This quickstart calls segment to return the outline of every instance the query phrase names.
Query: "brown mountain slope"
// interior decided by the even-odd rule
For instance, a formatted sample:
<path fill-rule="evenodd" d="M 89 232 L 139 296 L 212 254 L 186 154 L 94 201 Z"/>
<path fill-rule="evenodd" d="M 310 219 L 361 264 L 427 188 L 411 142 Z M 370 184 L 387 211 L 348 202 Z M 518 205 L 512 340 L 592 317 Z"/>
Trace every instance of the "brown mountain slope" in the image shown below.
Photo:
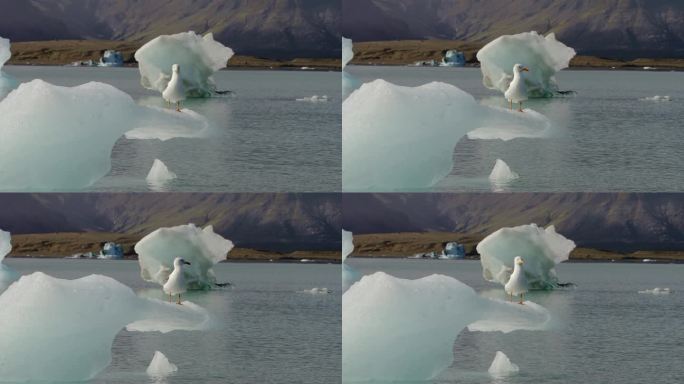
<path fill-rule="evenodd" d="M 351 194 L 343 196 L 343 228 L 359 233 L 424 232 L 454 232 L 480 239 L 502 227 L 534 223 L 544 226 L 554 224 L 559 232 L 575 241 L 579 246 L 624 251 L 641 249 L 648 250 L 684 250 L 684 201 L 679 194 L 586 194 L 579 193 L 551 194 L 419 194 Z"/>
<path fill-rule="evenodd" d="M 541 33 L 555 32 L 559 40 L 573 47 L 581 54 L 623 58 L 646 57 L 684 57 L 684 2 L 674 0 L 432 0 L 344 0 L 343 7 L 342 35 L 361 41 L 420 39 L 433 39 L 463 40 L 483 44 L 501 35 L 535 30 Z"/>
<path fill-rule="evenodd" d="M 340 57 L 339 21 L 340 9 L 339 0 L 178 0 L 0 0 L 0 6 L 4 10 L 0 18 L 0 36 L 7 37 L 14 41 L 56 40 L 69 39 L 128 40 L 135 42 L 145 42 L 159 35 L 193 30 L 199 33 L 213 32 L 216 39 L 233 48 L 238 54 L 279 58 L 310 57 Z"/>

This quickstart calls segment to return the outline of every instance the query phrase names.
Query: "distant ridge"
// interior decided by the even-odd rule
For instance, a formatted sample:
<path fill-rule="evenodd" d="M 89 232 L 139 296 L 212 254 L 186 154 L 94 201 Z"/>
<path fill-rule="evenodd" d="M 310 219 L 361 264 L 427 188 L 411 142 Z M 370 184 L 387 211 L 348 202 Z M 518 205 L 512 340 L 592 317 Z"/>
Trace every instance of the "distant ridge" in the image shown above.
<path fill-rule="evenodd" d="M 340 19 L 340 0 L 334 0 L 138 0 L 0 0 L 0 36 L 16 41 L 65 40 L 95 39 L 102 40 L 127 40 L 137 42 L 145 42 L 159 35 L 193 30 L 199 33 L 213 32 L 217 40 L 232 47 L 238 54 L 281 59 L 289 59 L 297 57 L 339 57 L 341 52 L 339 27 Z"/>
<path fill-rule="evenodd" d="M 343 0 L 342 35 L 358 41 L 428 39 L 460 40 L 480 44 L 484 44 L 503 34 L 511 34 L 534 30 L 542 33 L 555 32 L 559 40 L 576 49 L 578 54 L 628 59 L 640 57 L 684 58 L 684 1 L 676 0 L 442 0 Z"/>

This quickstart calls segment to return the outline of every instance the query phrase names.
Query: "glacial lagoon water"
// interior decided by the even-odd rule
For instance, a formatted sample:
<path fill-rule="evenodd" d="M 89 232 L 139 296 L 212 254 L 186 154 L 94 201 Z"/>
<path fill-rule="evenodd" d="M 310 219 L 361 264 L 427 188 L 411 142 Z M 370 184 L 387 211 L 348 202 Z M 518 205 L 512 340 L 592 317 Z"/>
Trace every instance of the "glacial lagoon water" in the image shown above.
<path fill-rule="evenodd" d="M 133 384 L 160 382 L 149 378 L 145 371 L 156 349 L 165 354 L 171 362 L 178 366 L 178 372 L 166 378 L 165 383 L 324 383 L 339 383 L 341 375 L 341 316 L 340 265 L 276 263 L 221 263 L 214 268 L 218 281 L 230 281 L 235 287 L 228 289 L 186 294 L 185 298 L 208 309 L 217 325 L 207 332 L 175 331 L 167 334 L 130 332 L 123 330 L 114 340 L 112 364 L 90 383 L 97 384 L 112 383 Z M 145 282 L 140 278 L 138 263 L 134 261 L 116 261 L 8 258 L 3 262 L 23 274 L 42 271 L 56 277 L 72 279 L 92 274 L 100 274 L 112 277 L 135 290 L 141 296 L 165 299 L 159 287 Z M 315 287 L 332 289 L 333 293 L 325 294 L 300 293 Z"/>
<path fill-rule="evenodd" d="M 515 139 L 508 142 L 461 139 L 454 151 L 454 167 L 450 175 L 432 189 L 438 191 L 490 191 L 492 186 L 487 178 L 497 158 L 503 159 L 520 178 L 507 185 L 497 187 L 503 191 L 537 192 L 606 191 L 636 191 L 645 192 L 684 191 L 684 180 L 681 176 L 684 171 L 684 138 L 681 119 L 684 114 L 684 72 L 599 70 L 565 70 L 556 75 L 561 90 L 574 90 L 575 95 L 550 99 L 528 101 L 524 106 L 542 113 L 552 121 L 553 137 L 542 139 Z M 379 78 L 399 85 L 416 86 L 433 81 L 450 83 L 471 94 L 483 104 L 508 107 L 502 94 L 485 88 L 482 84 L 480 70 L 475 68 L 389 67 L 377 66 L 349 66 L 344 70 L 364 83 Z M 670 96 L 671 101 L 655 101 L 641 100 L 655 95 Z"/>
<path fill-rule="evenodd" d="M 462 331 L 454 345 L 454 364 L 431 384 L 458 383 L 462 384 L 587 383 L 675 383 L 684 381 L 684 367 L 679 362 L 679 357 L 684 355 L 684 336 L 681 331 L 684 321 L 684 264 L 564 263 L 556 268 L 561 281 L 574 283 L 577 287 L 549 292 L 532 292 L 526 298 L 548 308 L 552 317 L 552 325 L 549 331 L 515 331 L 509 334 Z M 403 278 L 415 279 L 437 273 L 453 277 L 472 287 L 483 296 L 506 299 L 501 286 L 487 282 L 482 278 L 479 261 L 455 261 L 394 259 L 390 260 L 349 258 L 346 262 L 363 275 L 381 271 Z M 494 379 L 486 373 L 497 351 L 503 351 L 520 369 L 519 375 Z M 641 294 L 637 291 L 667 286 L 675 292 L 668 295 Z"/>
<path fill-rule="evenodd" d="M 231 90 L 234 96 L 189 100 L 183 106 L 205 116 L 218 131 L 216 135 L 207 139 L 176 138 L 168 141 L 119 139 L 112 152 L 112 171 L 86 191 L 150 191 L 145 178 L 156 157 L 164 162 L 178 177 L 163 188 L 169 191 L 259 192 L 294 192 L 337 191 L 341 190 L 341 99 L 340 72 L 245 70 L 230 70 L 217 72 L 214 77 L 218 90 Z M 94 81 L 111 84 L 132 96 L 140 104 L 164 107 L 165 103 L 159 94 L 142 88 L 137 68 L 45 67 L 32 66 L 5 66 L 4 70 L 23 83 L 38 78 L 57 85 L 72 86 Z M 296 100 L 313 96 L 328 96 L 328 101 L 315 103 Z"/>

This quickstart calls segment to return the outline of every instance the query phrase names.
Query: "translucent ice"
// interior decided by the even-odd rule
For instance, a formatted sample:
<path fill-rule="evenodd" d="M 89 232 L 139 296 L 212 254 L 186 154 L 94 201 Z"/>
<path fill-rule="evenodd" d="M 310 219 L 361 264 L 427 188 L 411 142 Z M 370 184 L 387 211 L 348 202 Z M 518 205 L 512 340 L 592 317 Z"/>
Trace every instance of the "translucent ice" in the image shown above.
<path fill-rule="evenodd" d="M 343 70 L 349 62 L 353 59 L 354 55 L 353 50 L 353 43 L 351 39 L 346 38 L 342 37 L 342 66 Z"/>
<path fill-rule="evenodd" d="M 155 351 L 153 358 L 146 370 L 147 374 L 152 377 L 165 377 L 173 373 L 178 371 L 177 366 L 169 361 L 167 357 L 160 351 Z"/>
<path fill-rule="evenodd" d="M 353 233 L 349 231 L 343 230 L 342 231 L 342 258 L 343 262 L 347 260 L 345 259 L 352 253 L 354 249 L 353 238 Z"/>
<path fill-rule="evenodd" d="M 494 108 L 478 104 L 472 96 L 453 85 L 435 82 L 416 87 L 399 86 L 380 79 L 363 85 L 343 102 L 343 182 L 344 189 L 348 191 L 369 191 L 418 190 L 431 187 L 449 174 L 453 167 L 453 152 L 458 141 L 470 131 L 489 127 L 484 138 L 511 138 L 519 136 L 531 137 L 535 131 L 541 135 L 549 126 L 549 121 L 540 114 L 514 112 L 501 108 Z"/>
<path fill-rule="evenodd" d="M 4 231 L 0 230 L 0 295 L 4 291 L 15 281 L 19 278 L 19 274 L 11 268 L 5 265 L 3 261 L 6 255 L 9 254 L 12 248 L 11 243 L 11 237 L 9 232 Z"/>
<path fill-rule="evenodd" d="M 10 45 L 10 40 L 0 37 L 0 99 L 4 98 L 9 92 L 18 86 L 17 80 L 2 71 L 4 64 L 9 60 L 11 56 Z"/>
<path fill-rule="evenodd" d="M 349 288 L 354 282 L 360 278 L 359 273 L 355 269 L 350 266 L 346 264 L 346 260 L 349 255 L 353 252 L 354 248 L 353 240 L 353 236 L 352 232 L 342 230 L 342 279 L 343 291 Z"/>
<path fill-rule="evenodd" d="M 480 62 L 484 87 L 505 92 L 513 78 L 513 68 L 515 64 L 520 64 L 530 69 L 523 74 L 527 88 L 528 97 L 551 97 L 558 89 L 555 78 L 555 74 L 562 69 L 568 67 L 570 61 L 576 54 L 573 49 L 556 40 L 555 36 L 552 32 L 545 37 L 533 31 L 518 34 L 501 36 L 484 46 L 477 54 L 477 58 Z"/>
<path fill-rule="evenodd" d="M 453 347 L 458 334 L 467 327 L 472 330 L 509 332 L 518 329 L 536 330 L 546 328 L 550 314 L 543 308 L 530 302 L 521 305 L 480 297 L 473 289 L 453 278 L 441 275 L 433 275 L 416 280 L 405 280 L 380 272 L 365 276 L 343 294 L 342 365 L 344 382 L 381 381 L 421 381 L 433 378 L 450 365 L 454 359 Z"/>
<path fill-rule="evenodd" d="M 169 170 L 165 164 L 159 159 L 155 159 L 151 168 L 147 175 L 146 180 L 153 190 L 163 189 L 162 188 L 165 184 L 174 179 L 177 178 L 177 175 Z"/>
<path fill-rule="evenodd" d="M 128 131 L 134 130 L 148 133 L 145 138 L 156 138 L 162 135 L 174 136 L 206 131 L 207 120 L 197 115 L 141 106 L 136 104 L 130 96 L 110 85 L 94 82 L 72 87 L 55 86 L 39 79 L 22 84 L 0 102 L 0 143 L 4 144 L 0 155 L 0 189 L 14 191 L 29 190 L 33 191 L 72 190 L 84 188 L 92 184 L 109 172 L 111 164 L 110 154 L 115 143 Z"/>
<path fill-rule="evenodd" d="M 227 62 L 234 54 L 232 50 L 213 39 L 213 34 L 209 33 L 202 37 L 191 31 L 176 34 L 159 36 L 143 45 L 135 54 L 135 58 L 139 65 L 142 86 L 149 89 L 163 92 L 171 78 L 171 68 L 173 64 L 178 64 L 180 68 L 180 73 L 187 97 L 210 97 L 217 89 L 212 77 L 215 72 L 227 66 Z"/>
<path fill-rule="evenodd" d="M 197 227 L 193 224 L 165 228 L 160 228 L 149 234 L 139 241 L 135 246 L 135 251 L 138 255 L 138 259 L 141 270 L 141 276 L 145 281 L 154 282 L 163 285 L 167 280 L 169 275 L 173 270 L 173 262 L 176 257 L 181 257 L 192 264 L 184 267 L 186 280 L 190 289 L 211 289 L 217 282 L 212 268 L 217 263 L 226 259 L 227 254 L 234 246 L 232 242 L 215 233 L 211 224 L 203 229 Z"/>
<path fill-rule="evenodd" d="M 153 331 L 168 332 L 174 330 L 201 330 L 207 327 L 209 317 L 205 310 L 186 301 L 183 306 L 151 299 L 139 298 L 131 289 L 109 277 L 93 275 L 74 280 L 62 280 L 37 272 L 22 278 L 7 289 L 0 297 L 0 346 L 0 382 L 16 382 L 35 381 L 58 382 L 85 381 L 91 379 L 111 363 L 111 349 L 114 338 L 124 327 L 133 331 Z"/>
<path fill-rule="evenodd" d="M 519 368 L 516 364 L 512 363 L 506 355 L 502 351 L 497 351 L 495 357 L 490 366 L 488 370 L 489 374 L 495 377 L 504 377 L 513 375 L 519 372 Z"/>
<path fill-rule="evenodd" d="M 545 229 L 539 227 L 535 224 L 502 228 L 489 235 L 478 244 L 476 248 L 480 255 L 480 259 L 483 270 L 483 276 L 486 280 L 506 285 L 513 270 L 515 256 L 521 256 L 524 261 L 523 267 L 529 286 L 534 289 L 551 289 L 557 286 L 558 280 L 555 270 L 557 264 L 568 259 L 570 253 L 575 247 L 575 243 L 555 231 L 555 227 L 551 225 Z"/>

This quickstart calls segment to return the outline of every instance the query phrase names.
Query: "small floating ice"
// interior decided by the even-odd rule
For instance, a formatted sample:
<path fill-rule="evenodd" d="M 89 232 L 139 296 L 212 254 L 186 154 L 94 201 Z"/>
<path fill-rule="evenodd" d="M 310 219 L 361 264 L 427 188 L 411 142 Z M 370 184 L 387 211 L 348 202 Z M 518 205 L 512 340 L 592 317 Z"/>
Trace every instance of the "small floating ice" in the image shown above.
<path fill-rule="evenodd" d="M 554 76 L 557 72 L 569 66 L 570 60 L 577 54 L 573 49 L 556 40 L 555 34 L 551 33 L 544 37 L 533 31 L 518 34 L 501 36 L 484 46 L 477 54 L 477 59 L 480 61 L 484 87 L 505 92 L 513 78 L 513 68 L 516 63 L 529 68 L 528 72 L 524 76 L 528 97 L 551 97 L 559 90 Z"/>
<path fill-rule="evenodd" d="M 512 363 L 508 357 L 501 351 L 497 351 L 495 357 L 490 366 L 488 370 L 490 375 L 496 378 L 511 376 L 516 374 L 519 372 L 519 368 L 516 364 Z"/>
<path fill-rule="evenodd" d="M 137 254 L 143 280 L 164 285 L 173 269 L 173 264 L 176 257 L 181 257 L 192 264 L 184 267 L 186 281 L 189 289 L 212 289 L 216 284 L 216 278 L 213 271 L 213 266 L 219 262 L 225 260 L 229 251 L 234 247 L 232 242 L 215 233 L 211 224 L 202 229 L 192 224 L 178 226 L 158 229 L 147 235 L 136 244 L 134 248 Z"/>
<path fill-rule="evenodd" d="M 507 163 L 500 159 L 497 159 L 493 168 L 489 176 L 490 181 L 497 183 L 508 183 L 514 180 L 519 178 L 519 175 L 511 170 Z"/>
<path fill-rule="evenodd" d="M 317 96 L 319 95 L 314 95 L 310 97 L 298 98 L 297 97 L 296 101 L 301 102 L 320 103 L 323 102 L 328 102 L 329 99 L 327 95 Z"/>
<path fill-rule="evenodd" d="M 177 175 L 169 170 L 165 164 L 159 159 L 155 159 L 151 168 L 146 178 L 147 183 L 155 190 L 163 189 L 164 185 L 172 180 L 177 178 Z"/>
<path fill-rule="evenodd" d="M 541 115 L 530 110 L 526 113 L 513 112 L 506 109 L 481 105 L 469 94 L 450 84 L 435 82 L 416 87 L 403 87 L 380 79 L 363 85 L 343 102 L 342 156 L 343 186 L 346 191 L 378 191 L 419 190 L 431 187 L 448 175 L 453 168 L 454 148 L 461 138 L 472 131 L 481 133 L 475 137 L 481 139 L 511 139 L 515 137 L 544 137 L 550 126 L 550 121 Z"/>
<path fill-rule="evenodd" d="M 542 330 L 547 328 L 550 315 L 546 309 L 529 301 L 522 305 L 480 297 L 473 289 L 453 278 L 441 275 L 433 275 L 415 280 L 400 279 L 382 272 L 364 277 L 343 294 L 342 315 L 342 364 L 343 376 L 348 382 L 395 381 L 426 381 L 435 377 L 452 364 L 454 357 L 453 347 L 458 334 L 467 327 L 472 331 L 494 331 L 509 332 L 520 329 L 533 330 Z"/>
<path fill-rule="evenodd" d="M 161 93 L 165 90 L 171 78 L 172 64 L 180 65 L 180 72 L 187 97 L 210 97 L 217 91 L 212 75 L 221 68 L 225 68 L 229 59 L 233 56 L 234 52 L 229 48 L 214 40 L 211 32 L 202 37 L 191 31 L 176 34 L 159 36 L 143 45 L 135 54 L 135 58 L 139 65 L 142 86 L 148 89 L 155 90 Z"/>
<path fill-rule="evenodd" d="M 524 260 L 524 272 L 531 289 L 551 289 L 557 286 L 558 280 L 555 270 L 555 265 L 568 259 L 570 253 L 575 247 L 575 243 L 555 231 L 555 227 L 551 225 L 545 229 L 539 227 L 535 224 L 502 228 L 489 235 L 478 244 L 476 248 L 479 254 L 485 280 L 499 283 L 505 285 L 508 281 L 513 270 L 515 256 L 521 256 Z"/>
<path fill-rule="evenodd" d="M 137 105 L 129 95 L 108 84 L 92 82 L 74 87 L 56 86 L 38 79 L 21 85 L 0 102 L 0 143 L 4 144 L 0 155 L 0 190 L 25 191 L 77 190 L 90 186 L 110 171 L 112 147 L 127 131 L 144 132 L 139 138 L 157 138 L 198 135 L 207 130 L 207 120 L 197 114 L 183 113 Z"/>
<path fill-rule="evenodd" d="M 2 71 L 4 65 L 11 57 L 10 44 L 10 40 L 5 38 L 0 37 L 0 99 L 4 98 L 9 92 L 17 87 L 18 83 L 16 79 Z"/>
<path fill-rule="evenodd" d="M 0 382 L 69 382 L 90 380 L 110 364 L 112 343 L 117 334 L 124 328 L 130 331 L 156 331 L 164 333 L 176 330 L 205 330 L 209 323 L 209 315 L 204 309 L 187 301 L 182 306 L 157 300 L 140 298 L 128 287 L 109 277 L 93 275 L 74 280 L 58 279 L 39 272 L 21 278 L 0 295 L 0 346 Z"/>
<path fill-rule="evenodd" d="M 150 363 L 146 370 L 147 375 L 151 377 L 159 378 L 168 376 L 173 373 L 178 371 L 177 366 L 169 361 L 167 357 L 160 351 L 155 351 L 153 358 Z"/>
<path fill-rule="evenodd" d="M 667 95 L 662 95 L 664 96 L 659 95 L 656 95 L 651 97 L 646 97 L 639 99 L 642 101 L 648 101 L 663 102 L 667 102 L 671 101 L 671 97 Z"/>
<path fill-rule="evenodd" d="M 333 292 L 332 290 L 324 287 L 317 287 L 310 289 L 306 290 L 298 291 L 298 293 L 303 293 L 315 295 L 322 295 L 329 294 Z"/>
<path fill-rule="evenodd" d="M 10 253 L 12 248 L 11 243 L 11 237 L 10 233 L 2 230 L 0 230 L 0 295 L 4 291 L 14 282 L 19 279 L 20 275 L 14 270 L 3 263 L 5 256 Z"/>
<path fill-rule="evenodd" d="M 643 294 L 662 295 L 667 295 L 673 293 L 674 291 L 669 288 L 665 288 L 655 287 L 657 288 L 642 290 L 638 291 L 639 294 Z"/>

